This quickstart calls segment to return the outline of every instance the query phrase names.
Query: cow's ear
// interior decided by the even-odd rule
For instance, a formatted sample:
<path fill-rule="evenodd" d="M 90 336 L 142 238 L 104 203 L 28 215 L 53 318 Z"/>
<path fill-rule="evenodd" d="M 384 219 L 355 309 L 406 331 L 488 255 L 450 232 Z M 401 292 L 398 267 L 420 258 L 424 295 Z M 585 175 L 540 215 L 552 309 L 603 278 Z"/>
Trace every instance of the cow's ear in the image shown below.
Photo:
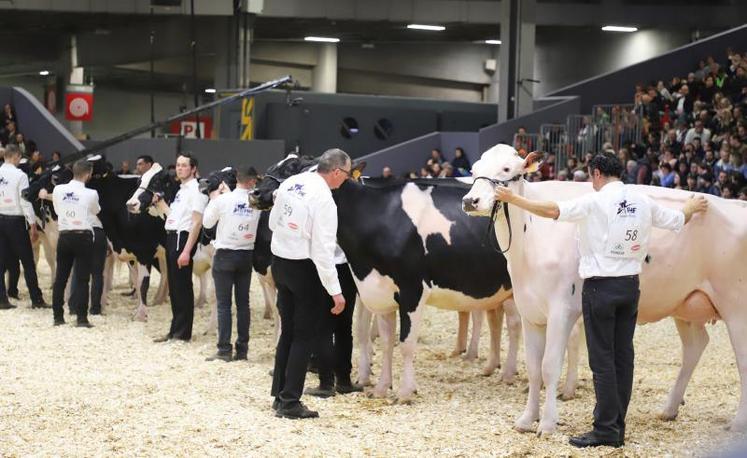
<path fill-rule="evenodd" d="M 539 167 L 539 161 L 542 156 L 539 152 L 530 152 L 526 157 L 524 161 L 523 168 L 525 173 L 533 173 L 537 171 Z"/>
<path fill-rule="evenodd" d="M 357 181 L 360 177 L 367 164 L 366 163 L 365 161 L 361 161 L 354 164 L 351 170 L 351 177 L 355 180 Z"/>

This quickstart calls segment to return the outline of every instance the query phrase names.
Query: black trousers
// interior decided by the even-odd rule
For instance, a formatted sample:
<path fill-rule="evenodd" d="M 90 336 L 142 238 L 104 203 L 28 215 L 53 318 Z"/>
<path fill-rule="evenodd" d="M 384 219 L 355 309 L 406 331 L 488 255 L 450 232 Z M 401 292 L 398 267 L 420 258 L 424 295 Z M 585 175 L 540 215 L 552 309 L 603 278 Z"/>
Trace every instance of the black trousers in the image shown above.
<path fill-rule="evenodd" d="M 232 291 L 236 304 L 236 318 L 237 339 L 235 344 L 236 352 L 246 354 L 248 350 L 250 315 L 249 292 L 252 270 L 252 250 L 238 250 L 218 249 L 213 259 L 212 271 L 215 287 L 217 306 L 218 332 L 218 351 L 222 353 L 230 353 L 232 349 L 231 345 L 232 323 Z"/>
<path fill-rule="evenodd" d="M 56 256 L 57 263 L 55 280 L 53 286 L 53 312 L 55 320 L 63 319 L 64 313 L 64 292 L 74 264 L 79 274 L 72 284 L 70 300 L 70 307 L 77 315 L 78 322 L 87 322 L 89 288 L 89 281 L 92 263 L 93 235 L 91 231 L 61 231 L 59 237 Z"/>
<path fill-rule="evenodd" d="M 352 366 L 351 362 L 353 346 L 352 326 L 357 288 L 349 267 L 347 263 L 337 265 L 337 271 L 346 305 L 342 313 L 338 315 L 328 314 L 324 316 L 323 328 L 316 349 L 318 358 L 320 386 L 334 387 L 336 377 L 338 382 L 349 383 Z M 334 305 L 333 299 L 327 295 L 330 310 Z"/>
<path fill-rule="evenodd" d="M 282 407 L 288 407 L 298 402 L 303 392 L 308 363 L 312 347 L 316 345 L 324 324 L 326 315 L 331 313 L 329 298 L 321 283 L 315 266 L 311 260 L 289 260 L 273 256 L 272 271 L 278 289 L 277 304 L 281 320 L 281 333 L 276 352 L 271 394 L 279 400 Z"/>
<path fill-rule="evenodd" d="M 638 301 L 640 296 L 638 275 L 625 277 L 596 277 L 585 280 L 582 295 L 582 306 L 590 366 L 592 371 L 596 398 L 593 428 L 598 435 L 611 440 L 624 439 L 625 419 L 632 392 L 634 365 L 634 349 L 633 340 L 638 310 Z"/>
<path fill-rule="evenodd" d="M 5 285 L 4 272 L 12 268 L 11 264 L 17 265 L 19 258 L 23 266 L 24 276 L 33 303 L 38 303 L 43 301 L 42 293 L 39 287 L 32 247 L 24 216 L 0 216 L 0 270 L 3 274 L 0 283 L 0 302 L 8 302 L 7 293 Z"/>
<path fill-rule="evenodd" d="M 168 274 L 167 276 L 172 313 L 172 319 L 168 336 L 173 338 L 187 341 L 191 340 L 194 315 L 194 297 L 192 277 L 193 267 L 192 258 L 196 250 L 196 245 L 191 249 L 189 265 L 181 268 L 177 265 L 177 260 L 185 246 L 189 236 L 187 230 L 179 233 L 173 232 L 167 232 L 167 242 L 166 246 Z"/>
<path fill-rule="evenodd" d="M 94 237 L 91 255 L 91 272 L 90 276 L 91 280 L 90 295 L 90 308 L 91 312 L 101 312 L 101 302 L 103 291 L 103 276 L 107 247 L 107 240 L 105 232 L 102 228 L 94 228 Z M 73 283 L 77 282 L 77 278 L 79 271 L 76 264 L 73 271 Z"/>
<path fill-rule="evenodd" d="M 7 294 L 10 295 L 18 296 L 19 292 L 18 287 L 20 276 L 20 262 L 18 258 L 13 255 L 7 264 L 6 263 L 6 268 L 8 273 L 8 277 Z"/>

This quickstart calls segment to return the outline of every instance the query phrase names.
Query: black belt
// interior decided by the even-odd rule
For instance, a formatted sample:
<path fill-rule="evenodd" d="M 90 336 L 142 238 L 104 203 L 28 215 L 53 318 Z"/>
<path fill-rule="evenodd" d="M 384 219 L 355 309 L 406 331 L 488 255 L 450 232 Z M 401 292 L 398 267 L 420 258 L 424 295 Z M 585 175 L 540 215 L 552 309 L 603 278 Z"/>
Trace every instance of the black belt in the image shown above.
<path fill-rule="evenodd" d="M 60 233 L 61 235 L 66 234 L 87 234 L 91 235 L 93 231 L 89 230 L 61 230 Z"/>
<path fill-rule="evenodd" d="M 636 274 L 634 275 L 618 276 L 602 277 L 600 276 L 590 277 L 585 280 L 593 280 L 595 281 L 600 280 L 621 279 L 638 279 L 640 275 Z"/>
<path fill-rule="evenodd" d="M 23 215 L 8 215 L 0 214 L 0 218 L 3 219 L 14 219 L 12 220 L 19 219 L 25 219 L 25 216 Z"/>

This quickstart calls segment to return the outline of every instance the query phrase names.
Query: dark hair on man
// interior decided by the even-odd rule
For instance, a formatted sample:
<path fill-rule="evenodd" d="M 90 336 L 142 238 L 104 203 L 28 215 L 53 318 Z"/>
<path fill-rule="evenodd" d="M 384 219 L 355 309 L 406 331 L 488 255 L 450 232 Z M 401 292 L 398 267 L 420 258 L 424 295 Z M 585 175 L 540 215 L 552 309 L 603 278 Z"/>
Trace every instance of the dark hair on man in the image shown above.
<path fill-rule="evenodd" d="M 598 154 L 591 159 L 588 165 L 589 173 L 592 174 L 594 170 L 598 170 L 603 176 L 619 178 L 622 174 L 623 170 L 623 166 L 619 159 L 614 153 L 604 152 Z"/>
<path fill-rule="evenodd" d="M 320 173 L 329 173 L 339 168 L 343 170 L 347 163 L 351 161 L 349 155 L 341 149 L 334 148 L 326 151 L 322 154 L 318 163 L 317 171 Z"/>
<path fill-rule="evenodd" d="M 236 174 L 237 178 L 237 182 L 244 184 L 249 182 L 251 180 L 257 179 L 258 174 L 255 168 L 251 166 L 241 165 L 237 169 Z"/>
<path fill-rule="evenodd" d="M 79 178 L 83 177 L 88 174 L 92 173 L 93 168 L 93 164 L 85 159 L 81 159 L 74 163 L 72 171 L 75 178 Z"/>
<path fill-rule="evenodd" d="M 8 144 L 5 148 L 4 158 L 9 159 L 21 154 L 19 147 L 15 144 Z"/>
<path fill-rule="evenodd" d="M 187 152 L 182 152 L 177 155 L 177 159 L 180 157 L 184 157 L 188 159 L 191 167 L 193 168 L 197 168 L 198 166 L 198 161 L 191 153 Z"/>
<path fill-rule="evenodd" d="M 154 162 L 153 158 L 149 155 L 141 155 L 137 157 L 136 161 L 143 159 L 142 160 L 146 163 L 151 164 L 155 163 Z"/>

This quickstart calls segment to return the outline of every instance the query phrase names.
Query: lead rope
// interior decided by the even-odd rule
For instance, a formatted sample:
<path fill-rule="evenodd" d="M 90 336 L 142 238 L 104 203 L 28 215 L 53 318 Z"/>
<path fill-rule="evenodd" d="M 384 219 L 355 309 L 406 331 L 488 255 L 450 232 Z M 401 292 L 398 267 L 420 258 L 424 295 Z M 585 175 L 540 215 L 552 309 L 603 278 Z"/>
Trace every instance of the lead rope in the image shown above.
<path fill-rule="evenodd" d="M 498 206 L 499 202 L 495 201 L 492 208 L 489 222 L 485 236 L 485 240 L 484 244 L 486 244 L 493 250 L 501 254 L 504 254 L 510 250 L 512 243 L 512 230 L 508 208 L 508 204 L 504 203 L 502 204 L 509 231 L 509 238 L 508 247 L 504 250 L 501 249 L 500 244 L 497 239 L 497 234 L 495 237 L 495 243 L 493 243 L 491 237 L 490 239 L 491 230 L 494 231 L 495 224 L 497 217 Z"/>

